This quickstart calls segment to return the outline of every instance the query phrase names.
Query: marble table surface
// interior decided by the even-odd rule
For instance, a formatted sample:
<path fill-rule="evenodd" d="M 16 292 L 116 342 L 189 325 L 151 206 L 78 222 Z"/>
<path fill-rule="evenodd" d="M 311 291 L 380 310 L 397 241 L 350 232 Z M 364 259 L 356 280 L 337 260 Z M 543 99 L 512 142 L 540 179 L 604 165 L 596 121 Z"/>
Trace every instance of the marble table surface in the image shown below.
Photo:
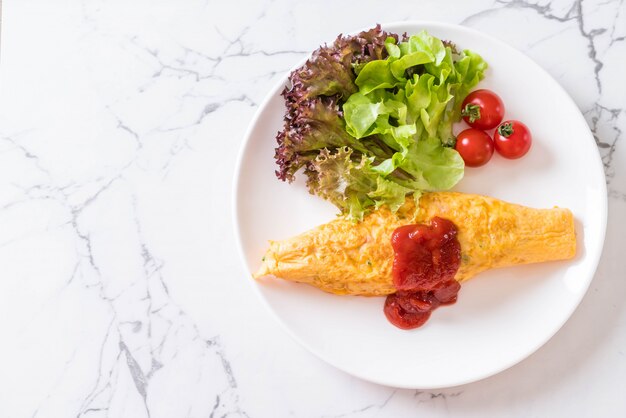
<path fill-rule="evenodd" d="M 0 83 L 0 406 L 1 417 L 166 417 L 467 417 L 626 416 L 626 309 L 625 304 L 626 180 L 626 6 L 623 0 L 483 1 L 299 1 L 277 0 L 239 1 L 4 0 L 2 15 Z M 476 383 L 443 390 L 398 390 L 361 381 L 326 365 L 289 338 L 264 308 L 249 286 L 237 253 L 231 221 L 231 183 L 235 160 L 245 129 L 262 99 L 283 73 L 321 43 L 341 33 L 383 22 L 408 19 L 443 21 L 480 29 L 522 50 L 544 67 L 573 97 L 593 131 L 604 162 L 609 193 L 609 223 L 603 257 L 588 294 L 564 328 L 538 352 L 505 372 Z"/>

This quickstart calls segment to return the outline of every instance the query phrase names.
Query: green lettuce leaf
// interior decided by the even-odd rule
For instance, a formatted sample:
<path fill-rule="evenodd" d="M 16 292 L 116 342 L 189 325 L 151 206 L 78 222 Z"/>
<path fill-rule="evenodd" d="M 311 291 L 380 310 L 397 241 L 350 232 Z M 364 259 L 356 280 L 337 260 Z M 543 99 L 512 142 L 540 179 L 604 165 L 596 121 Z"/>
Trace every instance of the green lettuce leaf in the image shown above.
<path fill-rule="evenodd" d="M 462 158 L 453 148 L 455 140 L 452 130 L 453 123 L 460 121 L 460 104 L 469 92 L 483 78 L 487 65 L 479 55 L 467 50 L 459 54 L 453 51 L 453 45 L 447 44 L 423 31 L 397 44 L 394 39 L 386 39 L 385 46 L 389 56 L 384 60 L 368 62 L 362 69 L 356 81 L 359 91 L 351 95 L 343 105 L 346 130 L 354 138 L 363 141 L 374 135 L 381 140 L 392 154 L 383 160 L 373 159 L 367 171 L 377 173 L 385 183 L 377 182 L 377 191 L 389 182 L 402 187 L 395 192 L 410 190 L 447 190 L 463 178 L 464 166 Z M 383 198 L 391 207 L 395 207 L 397 202 L 390 197 Z M 379 200 L 383 193 L 378 192 Z"/>
<path fill-rule="evenodd" d="M 407 149 L 402 155 L 402 160 L 398 166 L 417 179 L 424 181 L 422 189 L 429 190 L 448 190 L 464 177 L 464 162 L 461 156 L 454 149 L 442 146 L 440 140 L 434 137 L 411 143 Z"/>
<path fill-rule="evenodd" d="M 395 78 L 390 68 L 390 62 L 387 60 L 376 60 L 368 63 L 362 67 L 355 81 L 360 93 L 366 94 L 378 89 L 388 88 L 392 88 L 401 82 Z"/>

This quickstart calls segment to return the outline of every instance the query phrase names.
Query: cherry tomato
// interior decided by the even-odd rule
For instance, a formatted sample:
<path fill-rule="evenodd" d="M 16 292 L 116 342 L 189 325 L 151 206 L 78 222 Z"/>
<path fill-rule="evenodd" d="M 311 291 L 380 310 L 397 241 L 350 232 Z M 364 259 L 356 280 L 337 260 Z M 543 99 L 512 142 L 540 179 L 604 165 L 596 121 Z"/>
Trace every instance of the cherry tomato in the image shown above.
<path fill-rule="evenodd" d="M 462 104 L 462 114 L 464 119 L 471 127 L 476 129 L 487 130 L 495 128 L 503 119 L 505 111 L 504 104 L 498 95 L 491 91 L 486 89 L 481 89 L 472 92 L 466 97 Z"/>
<path fill-rule="evenodd" d="M 495 149 L 504 157 L 510 159 L 516 159 L 525 155 L 531 147 L 532 141 L 532 136 L 527 126 L 521 122 L 516 120 L 504 121 L 499 125 L 494 134 Z"/>
<path fill-rule="evenodd" d="M 470 128 L 463 131 L 457 135 L 457 140 L 455 148 L 464 160 L 466 166 L 473 167 L 478 167 L 487 163 L 491 158 L 494 152 L 494 146 L 493 141 L 488 134 L 480 130 Z"/>

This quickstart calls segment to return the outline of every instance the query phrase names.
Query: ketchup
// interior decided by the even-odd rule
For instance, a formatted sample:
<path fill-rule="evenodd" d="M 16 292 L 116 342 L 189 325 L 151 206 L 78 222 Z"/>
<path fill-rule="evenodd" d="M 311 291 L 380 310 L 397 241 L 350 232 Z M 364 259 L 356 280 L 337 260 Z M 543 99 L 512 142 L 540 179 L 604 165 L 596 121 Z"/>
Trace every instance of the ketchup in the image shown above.
<path fill-rule="evenodd" d="M 392 271 L 394 285 L 398 291 L 394 294 L 387 296 L 384 307 L 384 313 L 392 324 L 402 329 L 412 329 L 423 325 L 428 319 L 432 311 L 441 305 L 452 304 L 456 302 L 460 285 L 454 278 L 459 267 L 461 258 L 456 226 L 450 220 L 434 217 L 430 225 L 420 224 L 406 225 L 398 228 L 392 233 L 391 242 L 395 253 Z"/>

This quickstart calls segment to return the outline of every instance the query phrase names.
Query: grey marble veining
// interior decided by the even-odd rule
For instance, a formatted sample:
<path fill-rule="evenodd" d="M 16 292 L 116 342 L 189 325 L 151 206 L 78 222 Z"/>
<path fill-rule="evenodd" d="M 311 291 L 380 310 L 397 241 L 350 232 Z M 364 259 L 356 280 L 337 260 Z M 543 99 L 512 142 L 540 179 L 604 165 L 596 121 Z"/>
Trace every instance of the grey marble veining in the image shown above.
<path fill-rule="evenodd" d="M 624 148 L 626 82 L 626 7 L 621 0 L 423 2 L 327 1 L 231 1 L 139 2 L 72 0 L 65 2 L 3 2 L 0 79 L 0 261 L 4 273 L 0 285 L 0 417 L 216 417 L 533 416 L 623 416 L 626 412 L 624 396 L 626 331 L 622 251 L 626 221 L 626 152 Z M 246 126 L 268 91 L 285 72 L 323 41 L 363 26 L 407 19 L 438 20 L 474 27 L 514 45 L 543 66 L 573 96 L 595 136 L 605 168 L 609 193 L 609 229 L 601 264 L 587 296 L 570 321 L 548 344 L 522 363 L 494 377 L 461 387 L 434 391 L 392 389 L 360 381 L 321 362 L 286 337 L 244 283 L 232 233 L 230 193 L 234 163 Z"/>

